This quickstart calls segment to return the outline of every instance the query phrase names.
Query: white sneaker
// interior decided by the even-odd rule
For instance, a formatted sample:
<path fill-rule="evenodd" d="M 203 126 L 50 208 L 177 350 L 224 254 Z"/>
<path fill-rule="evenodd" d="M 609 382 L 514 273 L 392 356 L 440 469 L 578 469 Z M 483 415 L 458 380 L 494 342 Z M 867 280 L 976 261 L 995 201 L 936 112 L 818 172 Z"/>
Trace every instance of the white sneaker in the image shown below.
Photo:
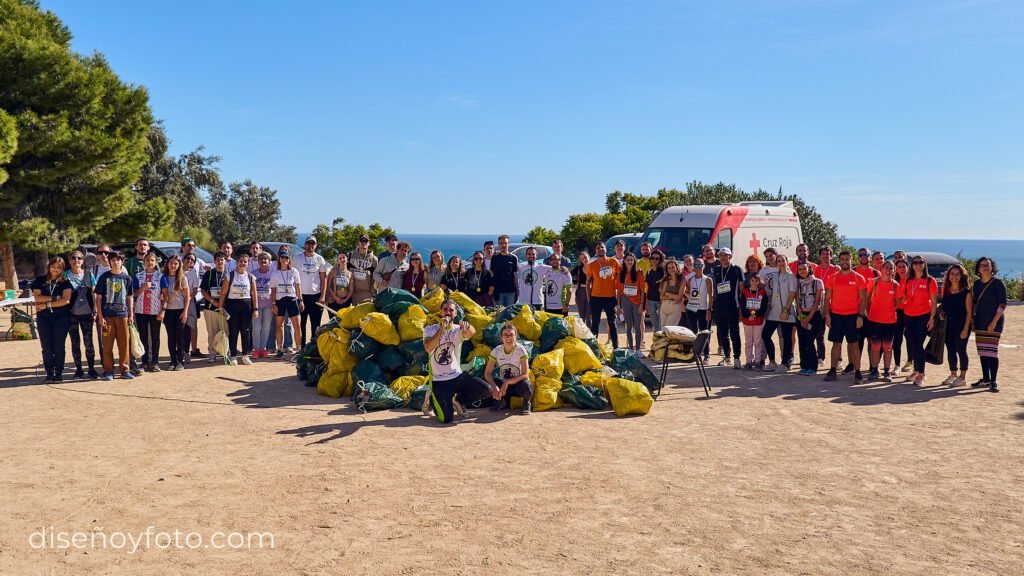
<path fill-rule="evenodd" d="M 763 370 L 769 372 L 773 372 L 777 370 L 778 369 L 778 365 L 774 362 L 768 362 L 765 366 Z"/>
<path fill-rule="evenodd" d="M 731 366 L 732 362 L 730 358 L 726 356 L 723 360 L 718 363 L 718 366 Z"/>
<path fill-rule="evenodd" d="M 960 377 L 956 377 L 955 379 L 951 381 L 949 385 L 952 387 L 957 387 L 966 385 L 966 381 L 965 379 Z"/>
<path fill-rule="evenodd" d="M 229 365 L 233 366 L 237 366 L 238 365 L 238 361 L 236 357 L 231 357 L 229 360 Z"/>
<path fill-rule="evenodd" d="M 246 355 L 245 355 L 241 357 L 240 363 L 243 365 L 251 365 L 252 363 L 250 356 Z"/>
<path fill-rule="evenodd" d="M 216 354 L 209 354 L 207 362 L 210 363 L 214 363 L 216 360 Z"/>
<path fill-rule="evenodd" d="M 946 385 L 947 386 L 952 384 L 957 378 L 957 376 L 952 374 L 946 378 L 942 383 L 942 385 Z"/>

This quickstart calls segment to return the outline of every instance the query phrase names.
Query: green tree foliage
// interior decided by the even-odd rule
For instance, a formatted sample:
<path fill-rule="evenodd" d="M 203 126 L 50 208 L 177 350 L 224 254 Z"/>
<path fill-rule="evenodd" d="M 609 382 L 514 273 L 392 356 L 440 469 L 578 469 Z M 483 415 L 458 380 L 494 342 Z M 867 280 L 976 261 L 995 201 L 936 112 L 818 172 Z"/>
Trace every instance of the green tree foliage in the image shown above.
<path fill-rule="evenodd" d="M 146 90 L 125 84 L 114 73 L 102 55 L 81 56 L 70 49 L 71 33 L 52 12 L 43 11 L 35 1 L 0 0 L 0 109 L 15 119 L 17 147 L 6 169 L 9 178 L 0 188 L 0 242 L 13 242 L 29 250 L 65 251 L 134 207 L 134 196 L 130 188 L 146 159 L 146 134 L 152 121 Z M 10 131 L 4 128 L 3 140 L 10 139 Z"/>
<path fill-rule="evenodd" d="M 522 240 L 523 243 L 527 243 L 550 246 L 558 236 L 556 232 L 542 226 L 536 226 L 526 234 L 526 235 Z"/>
<path fill-rule="evenodd" d="M 278 221 L 281 216 L 280 202 L 276 196 L 276 190 L 263 186 L 258 186 L 248 179 L 241 182 L 232 182 L 226 190 L 218 189 L 211 192 L 207 208 L 208 228 L 214 239 L 219 243 L 226 240 L 238 243 L 246 243 L 257 240 L 262 241 L 296 242 L 296 234 L 294 226 L 282 226 Z"/>
<path fill-rule="evenodd" d="M 582 247 L 592 247 L 599 240 L 622 233 L 643 232 L 658 213 L 673 205 L 703 205 L 726 204 L 747 201 L 792 201 L 800 219 L 805 241 L 814 253 L 822 245 L 831 245 L 837 250 L 845 245 L 845 237 L 839 234 L 837 225 L 824 219 L 817 209 L 795 194 L 784 194 L 781 189 L 773 194 L 761 189 L 751 192 L 744 191 L 732 184 L 709 184 L 696 181 L 687 184 L 685 190 L 661 189 L 656 194 L 648 196 L 615 191 L 606 196 L 606 214 L 590 213 L 571 215 L 563 227 L 561 236 L 566 245 L 578 250 Z"/>
<path fill-rule="evenodd" d="M 8 180 L 9 175 L 5 167 L 12 159 L 17 148 L 17 130 L 16 123 L 13 117 L 0 108 L 0 187 Z"/>
<path fill-rule="evenodd" d="M 357 247 L 359 236 L 366 234 L 370 240 L 370 251 L 376 253 L 383 245 L 384 238 L 390 234 L 396 234 L 391 227 L 383 227 L 378 223 L 374 223 L 367 227 L 360 225 L 346 223 L 344 218 L 336 218 L 330 226 L 319 224 L 315 227 L 312 233 L 317 238 L 319 251 L 329 262 L 333 262 L 339 252 L 350 252 Z"/>

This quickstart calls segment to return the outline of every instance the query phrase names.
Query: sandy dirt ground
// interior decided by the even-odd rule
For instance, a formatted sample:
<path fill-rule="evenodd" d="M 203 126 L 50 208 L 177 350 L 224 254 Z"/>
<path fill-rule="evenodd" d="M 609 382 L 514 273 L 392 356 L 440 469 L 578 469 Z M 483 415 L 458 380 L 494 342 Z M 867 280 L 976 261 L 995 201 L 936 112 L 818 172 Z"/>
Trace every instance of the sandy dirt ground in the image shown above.
<path fill-rule="evenodd" d="M 667 388 L 648 415 L 630 418 L 566 409 L 524 416 L 475 411 L 450 428 L 407 409 L 361 415 L 347 402 L 320 397 L 295 378 L 293 364 L 262 360 L 250 367 L 193 363 L 185 372 L 148 374 L 134 381 L 85 381 L 43 386 L 37 342 L 0 342 L 0 404 L 4 431 L 0 449 L 0 574 L 806 574 L 810 575 L 899 574 L 1024 574 L 1024 377 L 1024 307 L 1011 307 L 1002 352 L 1001 393 L 940 386 L 945 367 L 931 367 L 925 388 L 902 383 L 854 385 L 850 376 L 828 384 L 817 378 L 711 368 L 713 395 L 705 399 L 692 365 L 672 367 Z M 61 543 L 55 533 L 90 535 L 84 549 Z M 972 342 L 970 376 L 980 373 Z M 125 537 L 144 538 L 135 552 Z"/>

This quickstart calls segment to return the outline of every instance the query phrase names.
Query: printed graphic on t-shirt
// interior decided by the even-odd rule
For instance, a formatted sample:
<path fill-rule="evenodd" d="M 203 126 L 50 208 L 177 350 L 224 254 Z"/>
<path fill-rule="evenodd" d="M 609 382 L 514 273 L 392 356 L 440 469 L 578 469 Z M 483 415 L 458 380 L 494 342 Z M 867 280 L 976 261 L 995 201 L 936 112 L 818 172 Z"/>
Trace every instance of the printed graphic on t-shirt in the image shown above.
<path fill-rule="evenodd" d="M 548 296 L 555 296 L 560 294 L 560 287 L 558 283 L 552 280 L 548 280 L 545 285 L 545 294 Z"/>
<path fill-rule="evenodd" d="M 454 345 L 450 342 L 443 342 L 433 351 L 433 358 L 436 364 L 443 366 L 449 366 L 453 364 L 455 359 L 455 350 Z"/>
<path fill-rule="evenodd" d="M 504 364 L 499 367 L 499 372 L 501 380 L 510 380 L 515 378 L 520 375 L 520 367 L 516 365 L 512 364 Z"/>
<path fill-rule="evenodd" d="M 524 272 L 523 281 L 526 286 L 531 286 L 535 284 L 537 280 L 537 275 L 534 269 L 528 269 Z"/>
<path fill-rule="evenodd" d="M 127 311 L 127 291 L 125 282 L 123 278 L 108 277 L 106 281 L 106 309 L 116 312 Z"/>
<path fill-rule="evenodd" d="M 613 273 L 613 268 L 610 266 L 602 266 L 599 271 L 599 276 L 602 278 L 610 278 Z"/>

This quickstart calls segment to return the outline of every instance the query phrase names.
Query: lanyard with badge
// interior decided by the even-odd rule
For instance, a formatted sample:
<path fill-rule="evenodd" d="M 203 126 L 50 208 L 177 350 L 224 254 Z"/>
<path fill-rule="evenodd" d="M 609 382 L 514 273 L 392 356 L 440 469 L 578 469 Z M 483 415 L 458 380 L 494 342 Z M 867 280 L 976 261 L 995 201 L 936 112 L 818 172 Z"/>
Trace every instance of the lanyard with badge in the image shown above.
<path fill-rule="evenodd" d="M 723 267 L 718 269 L 724 272 L 721 281 L 717 283 L 716 288 L 716 292 L 718 295 L 729 294 L 732 290 L 732 285 L 728 278 L 729 274 L 732 269 L 731 267 L 727 269 Z"/>

